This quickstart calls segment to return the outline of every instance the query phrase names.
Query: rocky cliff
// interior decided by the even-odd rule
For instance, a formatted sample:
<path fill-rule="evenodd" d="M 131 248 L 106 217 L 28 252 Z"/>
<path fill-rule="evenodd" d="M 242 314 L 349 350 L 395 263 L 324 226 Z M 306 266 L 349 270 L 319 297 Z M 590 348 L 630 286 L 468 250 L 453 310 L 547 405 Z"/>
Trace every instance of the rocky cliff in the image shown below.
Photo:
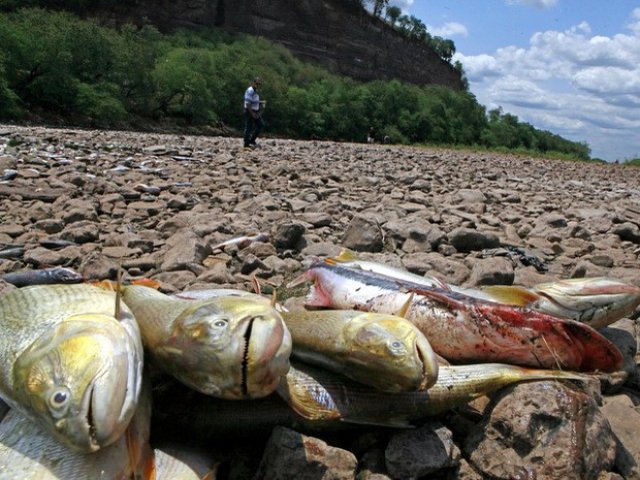
<path fill-rule="evenodd" d="M 454 89 L 463 89 L 460 74 L 424 43 L 410 40 L 391 28 L 387 24 L 342 0 L 195 0 L 161 1 L 139 0 L 124 8 L 120 6 L 110 12 L 106 12 L 107 18 L 113 25 L 128 22 L 140 23 L 145 18 L 163 31 L 169 31 L 176 28 L 218 27 L 234 32 L 241 32 L 265 37 L 285 46 L 300 58 L 317 62 L 334 72 L 352 77 L 359 80 L 390 79 L 396 78 L 416 84 L 433 84 L 444 85 Z"/>

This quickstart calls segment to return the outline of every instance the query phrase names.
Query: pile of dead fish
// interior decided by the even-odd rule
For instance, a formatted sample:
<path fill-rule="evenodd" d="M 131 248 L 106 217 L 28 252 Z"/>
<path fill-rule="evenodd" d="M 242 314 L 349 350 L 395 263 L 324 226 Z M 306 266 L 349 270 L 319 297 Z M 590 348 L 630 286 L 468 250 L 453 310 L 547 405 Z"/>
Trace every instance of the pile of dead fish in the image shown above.
<path fill-rule="evenodd" d="M 0 478 L 172 478 L 224 478 L 215 455 L 197 461 L 153 444 L 171 438 L 189 439 L 201 449 L 198 438 L 216 438 L 221 443 L 247 428 L 274 430 L 272 437 L 284 434 L 275 425 L 314 432 L 334 432 L 363 425 L 399 429 L 417 426 L 487 394 L 520 382 L 551 381 L 550 385 L 588 393 L 600 374 L 620 374 L 625 359 L 617 346 L 596 330 L 632 313 L 640 303 L 640 287 L 603 277 L 551 282 L 526 289 L 511 286 L 465 289 L 361 259 L 346 251 L 337 258 L 317 259 L 291 286 L 312 282 L 304 310 L 288 311 L 273 298 L 239 290 L 196 290 L 167 295 L 149 281 L 78 283 L 78 276 L 52 277 L 50 271 L 42 271 L 41 283 L 62 282 L 14 288 L 0 296 L 0 396 L 11 408 L 0 425 Z M 322 465 L 329 476 L 299 474 L 299 478 L 354 478 L 359 470 L 359 478 L 413 478 L 435 472 L 445 478 L 464 478 L 459 463 L 444 471 L 395 466 L 387 454 L 387 476 L 374 477 L 369 462 L 337 467 Z M 291 473 L 269 463 L 271 442 L 253 478 L 287 478 Z M 576 470 L 578 478 L 595 478 L 612 465 L 604 458 Z M 226 478 L 241 478 L 248 473 L 226 472 Z M 541 468 L 538 478 L 553 478 Z M 506 473 L 514 479 L 520 472 Z"/>

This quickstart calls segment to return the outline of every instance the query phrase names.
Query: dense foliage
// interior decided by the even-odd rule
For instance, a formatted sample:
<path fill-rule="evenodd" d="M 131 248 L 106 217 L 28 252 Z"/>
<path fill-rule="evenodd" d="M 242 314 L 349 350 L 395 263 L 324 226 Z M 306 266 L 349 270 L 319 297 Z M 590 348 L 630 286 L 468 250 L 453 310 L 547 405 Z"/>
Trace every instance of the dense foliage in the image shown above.
<path fill-rule="evenodd" d="M 331 74 L 320 68 L 297 60 L 285 49 L 262 39 L 246 36 L 230 36 L 217 30 L 202 32 L 184 31 L 164 36 L 152 27 L 126 27 L 117 32 L 65 12 L 53 12 L 33 8 L 0 14 L 0 119 L 14 121 L 29 115 L 70 124 L 120 128 L 141 127 L 155 121 L 178 127 L 216 125 L 240 128 L 242 95 L 252 77 L 259 73 L 264 79 L 262 96 L 269 100 L 266 116 L 269 134 L 298 138 L 316 138 L 363 141 L 372 125 L 380 139 L 387 135 L 392 142 L 471 145 L 563 153 L 576 158 L 589 159 L 587 144 L 571 142 L 549 132 L 538 130 L 499 110 L 487 112 L 469 91 L 455 91 L 443 87 L 407 85 L 398 81 L 361 83 Z"/>

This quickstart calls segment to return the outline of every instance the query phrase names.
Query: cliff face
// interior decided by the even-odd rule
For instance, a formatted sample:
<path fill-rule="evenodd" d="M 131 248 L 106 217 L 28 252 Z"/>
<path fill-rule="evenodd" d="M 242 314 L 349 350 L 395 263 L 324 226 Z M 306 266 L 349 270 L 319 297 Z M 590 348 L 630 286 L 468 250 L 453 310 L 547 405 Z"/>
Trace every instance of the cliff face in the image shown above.
<path fill-rule="evenodd" d="M 316 61 L 331 71 L 361 80 L 388 79 L 397 78 L 414 84 L 439 84 L 455 89 L 463 89 L 460 75 L 451 65 L 439 58 L 437 54 L 423 43 L 409 40 L 381 21 L 361 11 L 348 7 L 345 0 L 203 0 L 138 0 L 129 8 L 106 13 L 114 24 L 129 22 L 138 23 L 145 18 L 162 30 L 167 31 L 180 27 L 214 27 L 261 36 L 285 46 L 300 58 Z"/>

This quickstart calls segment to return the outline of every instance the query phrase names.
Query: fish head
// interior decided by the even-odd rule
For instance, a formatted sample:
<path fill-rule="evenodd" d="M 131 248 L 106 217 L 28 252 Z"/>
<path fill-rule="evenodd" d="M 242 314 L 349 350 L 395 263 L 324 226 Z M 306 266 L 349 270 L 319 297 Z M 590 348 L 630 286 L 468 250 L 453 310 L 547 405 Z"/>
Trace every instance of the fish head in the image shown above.
<path fill-rule="evenodd" d="M 604 277 L 566 279 L 537 285 L 532 289 L 542 297 L 533 306 L 543 312 L 584 322 L 595 328 L 601 328 L 621 318 L 631 314 L 640 304 L 640 288 L 632 284 Z"/>
<path fill-rule="evenodd" d="M 126 429 L 134 413 L 140 392 L 142 373 L 142 346 L 139 338 L 112 316 L 100 314 L 82 314 L 72 316 L 45 332 L 23 351 L 14 364 L 13 374 L 17 402 L 26 409 L 27 415 L 33 418 L 63 444 L 83 452 L 93 452 L 116 441 Z"/>
<path fill-rule="evenodd" d="M 290 334 L 278 312 L 262 299 L 237 296 L 228 296 L 200 302 L 188 307 L 176 318 L 170 340 L 160 350 L 165 365 L 172 366 L 171 373 L 189 386 L 203 393 L 226 399 L 259 398 L 271 394 L 276 388 L 280 379 L 288 370 L 292 344 Z"/>
<path fill-rule="evenodd" d="M 360 351 L 365 353 L 366 358 L 361 359 L 367 363 L 376 362 L 385 365 L 390 372 L 385 381 L 392 379 L 397 383 L 392 389 L 403 390 L 411 389 L 420 390 L 428 388 L 436 382 L 438 373 L 438 362 L 435 354 L 425 336 L 409 320 L 393 315 L 362 313 L 346 324 L 343 330 L 343 339 L 354 346 L 352 352 Z"/>

